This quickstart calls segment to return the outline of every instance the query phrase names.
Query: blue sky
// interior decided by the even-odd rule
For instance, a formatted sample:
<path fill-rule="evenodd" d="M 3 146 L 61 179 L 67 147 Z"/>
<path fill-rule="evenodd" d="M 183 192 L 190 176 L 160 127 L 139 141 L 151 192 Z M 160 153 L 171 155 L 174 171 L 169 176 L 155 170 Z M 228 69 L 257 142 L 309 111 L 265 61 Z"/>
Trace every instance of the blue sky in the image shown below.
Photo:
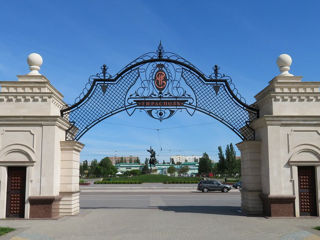
<path fill-rule="evenodd" d="M 41 54 L 44 60 L 41 71 L 64 96 L 67 103 L 73 103 L 87 81 L 88 76 L 97 72 L 102 64 L 108 64 L 110 74 L 115 74 L 125 65 L 143 53 L 155 50 L 161 39 L 165 50 L 177 53 L 190 61 L 205 73 L 211 73 L 213 65 L 218 64 L 222 72 L 231 76 L 240 93 L 250 103 L 254 102 L 254 95 L 264 88 L 272 78 L 278 74 L 278 69 L 275 63 L 277 56 L 284 52 L 290 54 L 293 59 L 291 71 L 294 75 L 304 76 L 303 81 L 316 81 L 320 62 L 318 58 L 320 51 L 320 16 L 319 11 L 320 5 L 318 1 L 180 1 L 157 1 L 153 0 L 145 1 L 132 0 L 98 1 L 22 1 L 13 0 L 2 2 L 0 12 L 0 80 L 16 80 L 16 75 L 28 73 L 26 58 L 29 53 L 34 52 Z M 221 123 L 200 113 L 192 117 L 182 113 L 160 123 L 143 113 L 135 113 L 131 118 L 124 112 L 102 122 L 89 131 L 80 141 L 86 144 L 81 156 L 82 160 L 100 159 L 105 156 L 137 155 L 144 159 L 147 155 L 146 149 L 153 145 L 158 154 L 158 160 L 168 160 L 170 155 L 200 155 L 206 151 L 213 159 L 217 160 L 217 146 L 240 142 L 240 138 Z"/>

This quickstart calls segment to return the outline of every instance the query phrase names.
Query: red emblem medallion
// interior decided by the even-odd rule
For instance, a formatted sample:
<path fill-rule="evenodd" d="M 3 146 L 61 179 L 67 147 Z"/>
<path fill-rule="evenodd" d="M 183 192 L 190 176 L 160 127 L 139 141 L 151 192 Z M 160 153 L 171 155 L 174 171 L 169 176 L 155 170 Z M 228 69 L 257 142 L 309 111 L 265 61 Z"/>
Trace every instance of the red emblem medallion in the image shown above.
<path fill-rule="evenodd" d="M 163 91 L 165 88 L 167 84 L 167 82 L 166 73 L 162 70 L 158 70 L 160 71 L 157 71 L 155 75 L 155 79 L 154 82 L 156 87 L 158 91 Z"/>

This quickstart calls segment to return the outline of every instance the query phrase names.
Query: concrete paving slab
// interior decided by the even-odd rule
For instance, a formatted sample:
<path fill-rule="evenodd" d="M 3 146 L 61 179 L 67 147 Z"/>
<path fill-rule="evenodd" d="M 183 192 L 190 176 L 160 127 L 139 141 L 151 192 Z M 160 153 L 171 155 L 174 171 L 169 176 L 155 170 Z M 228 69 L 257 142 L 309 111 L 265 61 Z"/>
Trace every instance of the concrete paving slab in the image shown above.
<path fill-rule="evenodd" d="M 283 240 L 320 240 L 320 232 L 311 229 L 320 225 L 320 218 L 316 217 L 302 218 L 275 218 L 249 217 L 243 216 L 240 210 L 240 193 L 224 193 L 194 194 L 190 193 L 152 194 L 103 194 L 89 193 L 81 196 L 81 204 L 82 208 L 78 216 L 70 216 L 55 220 L 1 220 L 0 226 L 17 227 L 17 231 L 10 235 L 10 240 L 52 240 L 93 239 L 97 240 L 108 239 L 114 240 L 127 239 L 134 240 L 141 239 L 162 240 L 181 239 L 185 240 L 194 239 L 255 240 L 259 239 L 270 240 L 278 239 Z"/>

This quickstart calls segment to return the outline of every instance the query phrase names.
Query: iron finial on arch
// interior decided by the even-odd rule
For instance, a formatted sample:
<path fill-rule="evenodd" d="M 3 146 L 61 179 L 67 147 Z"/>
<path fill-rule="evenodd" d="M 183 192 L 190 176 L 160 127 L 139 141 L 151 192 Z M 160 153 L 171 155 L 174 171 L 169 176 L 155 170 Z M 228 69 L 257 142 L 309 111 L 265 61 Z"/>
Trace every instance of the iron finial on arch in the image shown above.
<path fill-rule="evenodd" d="M 164 48 L 163 48 L 161 40 L 160 41 L 160 42 L 157 49 L 158 58 L 161 59 L 163 58 Z"/>

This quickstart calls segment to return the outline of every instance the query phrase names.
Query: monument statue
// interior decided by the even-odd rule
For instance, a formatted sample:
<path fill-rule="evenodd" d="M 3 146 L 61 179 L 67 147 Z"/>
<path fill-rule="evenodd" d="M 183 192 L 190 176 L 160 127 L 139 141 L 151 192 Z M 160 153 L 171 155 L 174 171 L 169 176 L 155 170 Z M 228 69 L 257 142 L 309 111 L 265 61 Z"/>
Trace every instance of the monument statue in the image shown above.
<path fill-rule="evenodd" d="M 152 149 L 151 145 L 150 147 L 151 148 L 146 150 L 150 153 L 149 163 L 150 169 L 152 165 L 154 166 L 158 163 L 156 159 L 156 152 Z"/>

